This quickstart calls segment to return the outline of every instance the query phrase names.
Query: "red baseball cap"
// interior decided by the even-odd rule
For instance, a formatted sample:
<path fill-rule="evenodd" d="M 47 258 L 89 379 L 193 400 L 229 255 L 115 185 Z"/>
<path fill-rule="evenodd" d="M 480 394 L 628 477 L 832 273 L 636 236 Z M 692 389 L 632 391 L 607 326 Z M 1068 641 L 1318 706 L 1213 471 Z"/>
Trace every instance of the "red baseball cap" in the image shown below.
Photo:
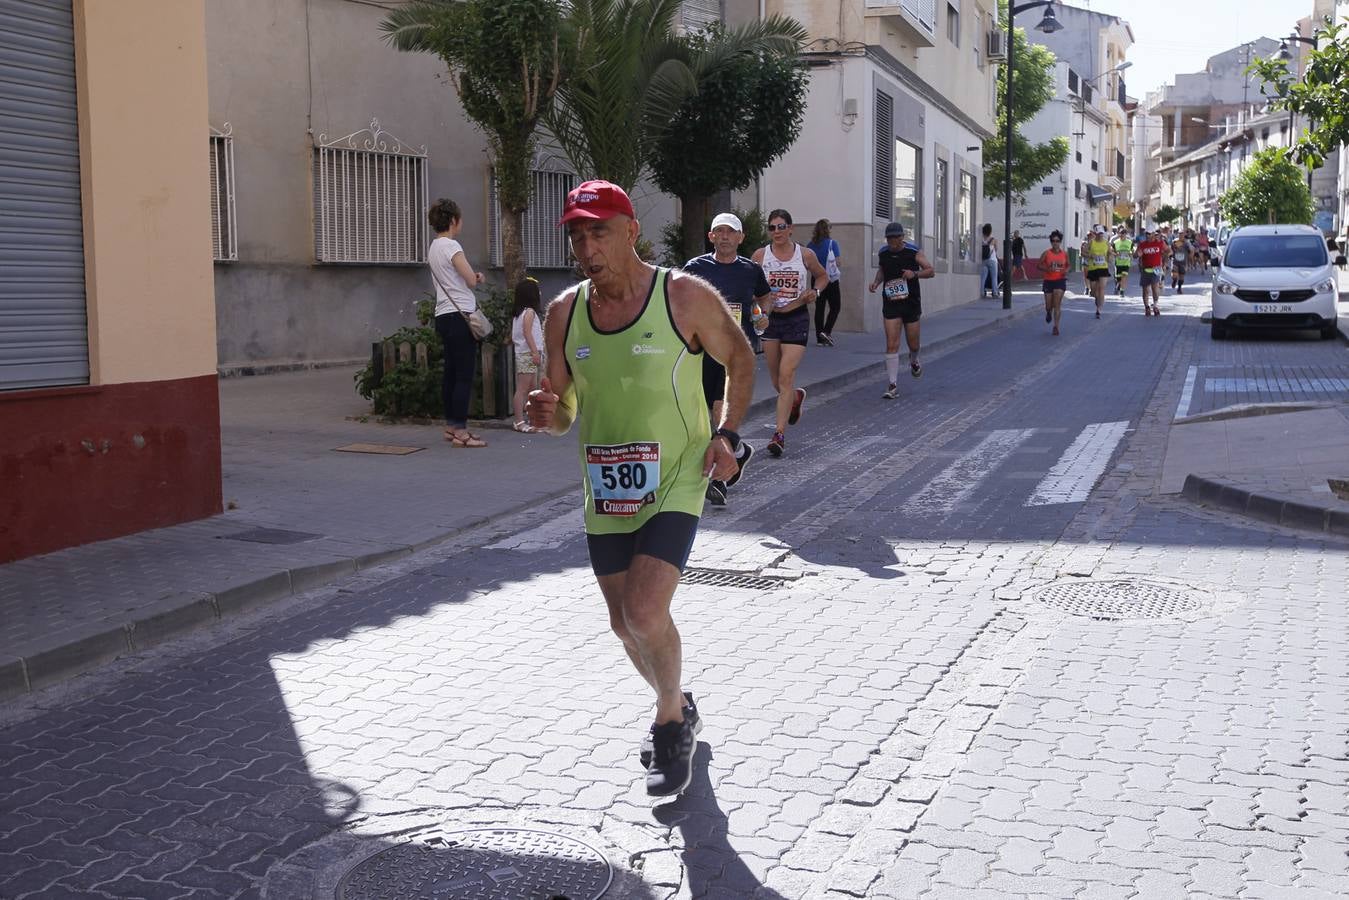
<path fill-rule="evenodd" d="M 558 222 L 559 226 L 573 220 L 581 219 L 598 220 L 608 219 L 620 215 L 635 218 L 634 209 L 628 196 L 622 188 L 607 181 L 593 180 L 580 184 L 567 195 L 563 213 Z"/>

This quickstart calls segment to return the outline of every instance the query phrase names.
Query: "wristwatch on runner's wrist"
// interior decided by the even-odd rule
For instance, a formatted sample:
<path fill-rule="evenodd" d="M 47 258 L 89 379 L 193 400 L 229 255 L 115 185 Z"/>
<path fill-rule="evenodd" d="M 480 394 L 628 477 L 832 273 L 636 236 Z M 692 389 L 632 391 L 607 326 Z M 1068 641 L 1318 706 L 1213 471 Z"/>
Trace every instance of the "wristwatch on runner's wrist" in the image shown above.
<path fill-rule="evenodd" d="M 726 427 L 720 427 L 714 433 L 713 437 L 724 437 L 729 443 L 730 448 L 733 452 L 740 442 L 740 437 L 738 433 Z"/>

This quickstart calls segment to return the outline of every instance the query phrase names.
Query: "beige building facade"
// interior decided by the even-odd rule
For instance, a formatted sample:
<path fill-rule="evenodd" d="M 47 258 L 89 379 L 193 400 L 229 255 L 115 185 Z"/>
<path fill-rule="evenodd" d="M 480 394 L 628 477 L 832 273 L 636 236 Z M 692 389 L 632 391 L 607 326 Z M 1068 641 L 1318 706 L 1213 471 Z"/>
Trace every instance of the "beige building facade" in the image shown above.
<path fill-rule="evenodd" d="M 202 0 L 0 0 L 8 50 L 0 59 L 0 108 L 6 109 L 6 145 L 0 156 L 0 203 L 9 211 L 0 235 L 0 426 L 0 562 L 219 512 L 221 506 L 220 450 L 209 200 L 207 195 L 205 15 Z"/>

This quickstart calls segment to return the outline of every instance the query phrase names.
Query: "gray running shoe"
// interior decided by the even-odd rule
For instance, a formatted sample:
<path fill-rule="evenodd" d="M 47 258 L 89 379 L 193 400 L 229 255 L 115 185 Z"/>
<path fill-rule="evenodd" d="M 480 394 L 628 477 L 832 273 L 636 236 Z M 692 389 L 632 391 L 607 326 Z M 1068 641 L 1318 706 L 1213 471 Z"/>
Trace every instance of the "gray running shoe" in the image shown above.
<path fill-rule="evenodd" d="M 726 484 L 717 480 L 710 480 L 705 494 L 706 500 L 714 506 L 726 506 Z"/>
<path fill-rule="evenodd" d="M 696 738 L 688 719 L 677 722 L 671 722 L 654 727 L 652 732 L 653 744 L 652 762 L 646 773 L 646 791 L 649 796 L 669 796 L 682 793 L 692 781 L 692 760 L 696 745 Z"/>
<path fill-rule="evenodd" d="M 683 711 L 684 721 L 690 724 L 692 733 L 696 738 L 704 726 L 691 693 L 686 691 L 683 695 L 685 700 Z M 644 768 L 650 768 L 653 751 L 653 736 L 657 727 L 653 722 L 651 728 L 641 742 L 639 749 L 639 760 Z"/>
<path fill-rule="evenodd" d="M 883 395 L 882 394 L 883 399 L 892 400 L 897 398 L 897 384 L 891 382 Z"/>

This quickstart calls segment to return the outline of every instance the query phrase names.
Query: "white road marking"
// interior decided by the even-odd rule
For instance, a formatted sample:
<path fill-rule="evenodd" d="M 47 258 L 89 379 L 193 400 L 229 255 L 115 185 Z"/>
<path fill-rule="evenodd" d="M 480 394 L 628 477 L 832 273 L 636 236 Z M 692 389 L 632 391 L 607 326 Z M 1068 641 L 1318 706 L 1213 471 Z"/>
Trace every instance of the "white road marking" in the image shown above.
<path fill-rule="evenodd" d="M 1274 376 L 1270 377 L 1240 378 L 1211 378 L 1206 380 L 1205 389 L 1210 392 L 1251 393 L 1334 393 L 1349 392 L 1349 378 L 1315 378 L 1293 379 Z"/>
<path fill-rule="evenodd" d="M 1190 366 L 1188 370 L 1181 397 L 1176 410 L 1175 418 L 1178 419 L 1188 416 L 1198 371 L 1198 366 Z"/>
<path fill-rule="evenodd" d="M 1128 430 L 1129 421 L 1097 423 L 1086 426 L 1038 485 L 1025 506 L 1038 506 L 1082 502 L 1086 500 L 1095 484 L 1103 474 L 1116 448 Z"/>
<path fill-rule="evenodd" d="M 921 512 L 942 514 L 951 512 L 955 507 L 975 492 L 981 482 L 1019 446 L 1034 434 L 1034 429 L 1010 429 L 992 431 L 976 446 L 962 454 L 912 498 L 908 506 Z"/>

